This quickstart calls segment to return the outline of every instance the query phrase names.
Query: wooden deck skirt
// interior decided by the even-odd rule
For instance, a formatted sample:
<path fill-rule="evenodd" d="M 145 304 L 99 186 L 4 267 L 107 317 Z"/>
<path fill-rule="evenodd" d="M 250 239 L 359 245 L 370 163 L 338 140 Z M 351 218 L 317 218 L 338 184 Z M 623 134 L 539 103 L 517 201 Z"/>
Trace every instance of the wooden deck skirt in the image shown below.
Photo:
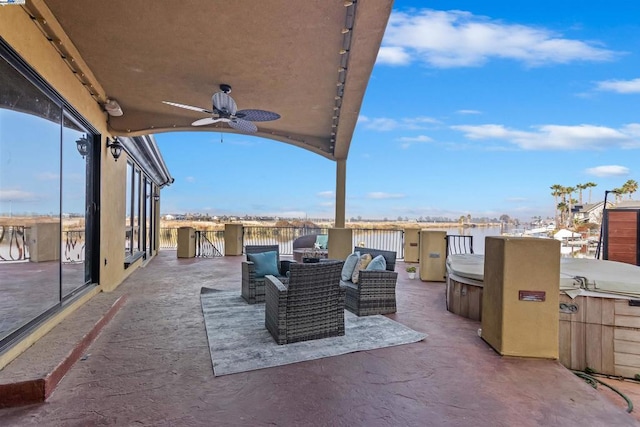
<path fill-rule="evenodd" d="M 640 292 L 640 268 L 635 266 L 621 267 L 623 263 L 612 263 L 608 261 L 586 260 L 573 263 L 562 260 L 560 287 L 559 361 L 567 368 L 577 370 L 592 369 L 599 373 L 631 378 L 640 373 L 640 294 L 634 295 L 629 288 L 637 288 L 636 292 Z M 447 263 L 446 289 L 447 309 L 451 312 L 470 319 L 481 321 L 483 285 L 480 266 L 484 266 L 480 255 L 474 260 L 467 257 L 457 267 L 455 261 Z M 590 265 L 594 263 L 597 267 L 608 266 L 601 275 L 592 272 Z M 577 274 L 584 267 L 584 275 Z M 614 272 L 620 267 L 620 275 Z M 574 279 L 572 275 L 583 277 Z M 603 277 L 608 277 L 606 284 Z"/>

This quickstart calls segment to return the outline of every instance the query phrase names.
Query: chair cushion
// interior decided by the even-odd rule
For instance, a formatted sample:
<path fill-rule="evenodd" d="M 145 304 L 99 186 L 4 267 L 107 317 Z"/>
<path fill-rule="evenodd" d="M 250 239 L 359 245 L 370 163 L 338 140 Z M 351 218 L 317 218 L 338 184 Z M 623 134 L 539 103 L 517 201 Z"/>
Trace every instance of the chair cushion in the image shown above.
<path fill-rule="evenodd" d="M 381 255 L 379 255 L 374 258 L 371 261 L 367 266 L 366 269 L 367 270 L 383 271 L 386 270 L 386 262 L 385 258 Z"/>
<path fill-rule="evenodd" d="M 366 254 L 361 255 L 361 256 L 353 272 L 352 277 L 352 282 L 354 283 L 358 283 L 359 276 L 359 272 L 366 269 L 367 265 L 371 262 L 372 258 L 373 257 L 369 254 L 364 253 Z"/>
<path fill-rule="evenodd" d="M 316 242 L 314 242 L 318 245 L 318 249 L 327 249 L 328 247 L 328 235 L 317 235 L 316 238 Z"/>
<path fill-rule="evenodd" d="M 255 278 L 262 278 L 267 275 L 279 276 L 278 261 L 278 257 L 277 252 L 273 251 L 258 253 L 250 254 L 246 254 L 249 261 L 254 263 L 255 267 Z"/>
<path fill-rule="evenodd" d="M 341 280 L 346 281 L 350 281 L 352 277 L 353 272 L 360 258 L 360 252 L 354 252 L 347 257 L 343 266 L 341 274 Z"/>

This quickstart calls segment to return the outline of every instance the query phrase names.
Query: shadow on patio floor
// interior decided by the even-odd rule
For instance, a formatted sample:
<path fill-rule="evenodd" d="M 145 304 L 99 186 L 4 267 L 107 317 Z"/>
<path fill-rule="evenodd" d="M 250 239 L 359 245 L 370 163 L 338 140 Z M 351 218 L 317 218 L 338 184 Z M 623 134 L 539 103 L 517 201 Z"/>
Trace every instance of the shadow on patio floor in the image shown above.
<path fill-rule="evenodd" d="M 165 251 L 129 277 L 113 294 L 100 294 L 58 326 L 46 338 L 51 346 L 69 347 L 82 328 L 92 324 L 119 296 L 127 294 L 128 301 L 78 362 L 68 372 L 46 403 L 0 410 L 2 425 L 251 425 L 421 425 L 525 426 L 542 425 L 636 425 L 636 420 L 620 406 L 579 379 L 555 361 L 500 357 L 476 335 L 480 324 L 445 311 L 444 284 L 409 280 L 401 273 L 397 288 L 398 312 L 388 317 L 428 335 L 426 341 L 214 378 L 199 298 L 201 286 L 240 291 L 240 256 L 209 259 L 177 259 L 175 252 Z M 38 343 L 13 363 L 28 359 L 32 375 L 45 358 Z M 395 270 L 404 271 L 402 262 Z"/>

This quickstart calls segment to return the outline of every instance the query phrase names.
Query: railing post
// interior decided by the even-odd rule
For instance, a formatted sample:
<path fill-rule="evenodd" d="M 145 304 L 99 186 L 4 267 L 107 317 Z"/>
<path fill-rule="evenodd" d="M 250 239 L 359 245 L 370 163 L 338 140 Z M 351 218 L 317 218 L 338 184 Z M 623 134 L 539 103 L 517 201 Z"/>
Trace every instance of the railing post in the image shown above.
<path fill-rule="evenodd" d="M 242 255 L 243 251 L 243 225 L 234 223 L 226 223 L 225 226 L 224 238 L 225 244 L 225 256 L 237 256 Z"/>
<path fill-rule="evenodd" d="M 38 223 L 32 226 L 29 244 L 30 261 L 33 262 L 56 261 L 60 259 L 60 252 L 61 248 L 60 241 L 60 223 Z"/>
<path fill-rule="evenodd" d="M 447 248 L 446 231 L 422 229 L 420 239 L 420 262 L 419 266 L 420 278 L 423 281 L 445 281 Z"/>
<path fill-rule="evenodd" d="M 419 255 L 420 229 L 414 228 L 406 228 L 404 231 L 404 262 L 419 262 Z"/>
<path fill-rule="evenodd" d="M 177 258 L 191 258 L 195 257 L 195 230 L 191 227 L 180 227 L 178 231 Z"/>

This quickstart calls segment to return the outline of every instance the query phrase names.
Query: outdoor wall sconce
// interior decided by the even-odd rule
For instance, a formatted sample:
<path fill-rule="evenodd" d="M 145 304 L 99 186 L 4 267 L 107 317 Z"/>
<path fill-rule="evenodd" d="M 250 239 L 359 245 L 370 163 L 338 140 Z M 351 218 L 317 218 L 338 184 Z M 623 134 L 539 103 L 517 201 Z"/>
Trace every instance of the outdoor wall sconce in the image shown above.
<path fill-rule="evenodd" d="M 89 150 L 89 143 L 88 139 L 84 134 L 83 136 L 79 138 L 76 142 L 77 146 L 78 153 L 82 156 L 83 160 L 88 154 Z"/>
<path fill-rule="evenodd" d="M 154 201 L 158 202 L 160 199 L 160 194 L 156 192 L 157 193 L 154 193 L 153 197 Z"/>
<path fill-rule="evenodd" d="M 109 148 L 112 155 L 116 162 L 122 153 L 123 147 L 116 137 L 111 140 L 111 142 L 108 137 L 107 140 L 107 148 Z"/>

